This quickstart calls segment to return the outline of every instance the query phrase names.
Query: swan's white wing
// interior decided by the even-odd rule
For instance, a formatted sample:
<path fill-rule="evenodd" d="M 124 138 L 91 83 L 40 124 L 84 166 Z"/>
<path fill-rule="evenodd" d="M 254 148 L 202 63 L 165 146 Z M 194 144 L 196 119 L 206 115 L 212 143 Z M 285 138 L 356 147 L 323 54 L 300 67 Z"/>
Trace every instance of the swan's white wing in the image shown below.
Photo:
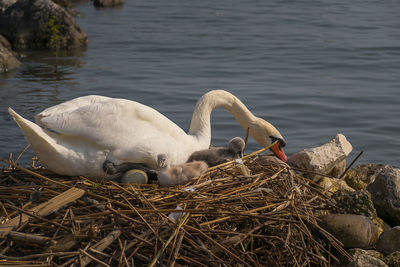
<path fill-rule="evenodd" d="M 93 95 L 89 95 L 87 96 L 79 97 L 62 103 L 48 108 L 43 111 L 37 115 L 35 117 L 36 123 L 42 126 L 42 127 L 46 127 L 45 126 L 41 124 L 41 120 L 43 117 L 47 117 L 54 116 L 54 115 L 64 113 L 75 110 L 81 107 L 90 105 L 96 103 L 111 99 L 111 98 L 103 96 Z"/>
<path fill-rule="evenodd" d="M 183 130 L 159 112 L 149 107 L 133 101 L 95 96 L 90 96 L 76 99 L 47 109 L 41 113 L 36 118 L 37 122 L 44 127 L 63 135 L 86 139 L 108 149 L 134 148 L 139 145 L 149 146 L 147 142 L 161 142 L 156 140 L 161 139 L 165 142 L 171 139 L 176 139 L 186 135 Z M 154 147 L 153 143 L 150 147 Z"/>

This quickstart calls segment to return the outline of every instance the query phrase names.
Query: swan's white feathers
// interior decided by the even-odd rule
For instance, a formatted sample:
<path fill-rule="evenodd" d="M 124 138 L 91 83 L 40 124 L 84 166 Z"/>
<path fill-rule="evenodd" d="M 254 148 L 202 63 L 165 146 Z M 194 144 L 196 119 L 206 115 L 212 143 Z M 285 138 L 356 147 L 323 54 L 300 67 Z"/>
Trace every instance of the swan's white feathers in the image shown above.
<path fill-rule="evenodd" d="M 210 115 L 213 109 L 223 107 L 232 113 L 244 129 L 250 128 L 250 133 L 261 145 L 266 146 L 271 143 L 269 135 L 280 136 L 279 132 L 270 124 L 255 117 L 244 105 L 241 101 L 228 92 L 221 90 L 209 91 L 199 100 L 193 113 L 189 134 L 185 133 L 179 126 L 154 109 L 134 101 L 92 95 L 77 98 L 46 109 L 35 117 L 37 124 L 24 119 L 10 108 L 9 112 L 22 130 L 33 149 L 43 164 L 56 173 L 70 175 L 82 175 L 90 177 L 107 178 L 107 174 L 102 169 L 104 161 L 108 159 L 117 164 L 124 162 L 140 163 L 145 164 L 152 168 L 158 168 L 157 155 L 164 154 L 168 157 L 171 165 L 178 165 L 184 163 L 194 151 L 208 149 L 211 139 Z"/>
<path fill-rule="evenodd" d="M 126 161 L 134 162 L 139 161 L 144 157 L 156 160 L 156 155 L 151 153 L 153 147 L 157 147 L 162 151 L 168 154 L 172 154 L 168 149 L 168 144 L 180 138 L 184 144 L 188 136 L 182 129 L 162 114 L 155 110 L 149 107 L 134 101 L 97 96 L 86 96 L 56 106 L 45 110 L 36 116 L 37 123 L 42 126 L 61 135 L 66 136 L 77 137 L 91 141 L 102 147 L 111 151 L 111 158 L 119 162 Z M 163 136 L 163 140 L 160 140 L 159 136 Z M 133 156 L 131 151 L 135 151 Z"/>

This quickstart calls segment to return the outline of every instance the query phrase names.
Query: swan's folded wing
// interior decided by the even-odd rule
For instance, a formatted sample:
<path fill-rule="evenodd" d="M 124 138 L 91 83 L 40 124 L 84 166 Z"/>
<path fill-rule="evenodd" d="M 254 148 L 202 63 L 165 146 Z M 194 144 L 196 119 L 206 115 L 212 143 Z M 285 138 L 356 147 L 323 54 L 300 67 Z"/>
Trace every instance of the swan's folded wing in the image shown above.
<path fill-rule="evenodd" d="M 96 95 L 89 95 L 87 96 L 79 97 L 62 103 L 48 108 L 43 111 L 37 115 L 35 117 L 36 123 L 43 127 L 45 127 L 46 126 L 41 124 L 42 118 L 47 117 L 55 116 L 55 115 L 64 113 L 76 110 L 82 107 L 88 106 L 97 103 L 101 102 L 111 99 L 108 97 Z"/>
<path fill-rule="evenodd" d="M 94 142 L 106 148 L 120 148 L 124 146 L 129 147 L 135 146 L 136 143 L 145 141 L 158 136 L 171 136 L 178 137 L 185 134 L 183 130 L 159 112 L 149 107 L 133 101 L 121 99 L 104 98 L 97 101 L 87 102 L 86 105 L 77 105 L 73 108 L 76 103 L 71 103 L 62 107 L 56 107 L 50 108 L 41 113 L 36 117 L 37 123 L 43 127 L 62 135 L 86 139 L 91 142 Z"/>

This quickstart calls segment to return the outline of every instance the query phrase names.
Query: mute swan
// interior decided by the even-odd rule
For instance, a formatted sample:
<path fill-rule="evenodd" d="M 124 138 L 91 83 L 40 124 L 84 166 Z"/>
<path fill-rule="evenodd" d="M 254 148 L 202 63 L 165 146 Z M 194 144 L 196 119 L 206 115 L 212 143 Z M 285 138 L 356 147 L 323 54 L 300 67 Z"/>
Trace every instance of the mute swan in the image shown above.
<path fill-rule="evenodd" d="M 140 103 L 128 100 L 93 95 L 80 97 L 46 109 L 34 117 L 37 124 L 23 118 L 10 108 L 9 112 L 24 133 L 28 141 L 44 166 L 56 173 L 67 175 L 81 175 L 89 177 L 110 177 L 103 169 L 103 163 L 108 160 L 117 164 L 125 162 L 142 163 L 153 169 L 157 168 L 157 155 L 162 153 L 167 155 L 173 165 L 184 163 L 193 152 L 209 148 L 211 138 L 211 131 L 210 116 L 213 109 L 221 107 L 230 111 L 242 127 L 249 130 L 249 134 L 262 146 L 267 146 L 276 140 L 280 141 L 271 148 L 278 157 L 285 161 L 287 160 L 282 148 L 285 144 L 283 137 L 273 125 L 253 115 L 239 99 L 230 93 L 223 90 L 214 90 L 203 95 L 196 105 L 193 114 L 189 132 L 185 133 L 181 128 L 157 111 Z"/>
<path fill-rule="evenodd" d="M 198 176 L 206 172 L 208 168 L 207 162 L 201 161 L 195 161 L 181 164 L 167 167 L 161 167 L 166 165 L 159 164 L 168 160 L 167 156 L 164 154 L 159 154 L 158 157 L 159 167 L 159 171 L 157 171 L 158 183 L 162 186 L 173 186 L 185 183 L 193 178 Z"/>
<path fill-rule="evenodd" d="M 227 147 L 215 147 L 208 149 L 194 152 L 189 158 L 186 162 L 199 161 L 205 161 L 210 167 L 218 165 L 235 159 L 243 157 L 243 152 L 245 145 L 245 143 L 243 139 L 239 137 L 236 137 L 230 140 Z"/>

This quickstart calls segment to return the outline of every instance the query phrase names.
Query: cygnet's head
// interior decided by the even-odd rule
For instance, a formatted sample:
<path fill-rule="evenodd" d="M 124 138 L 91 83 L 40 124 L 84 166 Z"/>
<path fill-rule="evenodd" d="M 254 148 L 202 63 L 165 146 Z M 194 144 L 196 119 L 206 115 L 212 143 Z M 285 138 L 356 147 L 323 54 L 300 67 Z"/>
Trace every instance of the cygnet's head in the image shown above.
<path fill-rule="evenodd" d="M 157 159 L 157 164 L 158 168 L 163 169 L 167 167 L 168 167 L 168 158 L 166 154 L 160 153 L 162 154 L 158 154 Z"/>
<path fill-rule="evenodd" d="M 230 151 L 236 154 L 241 158 L 243 157 L 243 153 L 245 145 L 245 144 L 244 140 L 240 137 L 235 137 L 229 141 L 228 146 L 229 151 Z"/>

